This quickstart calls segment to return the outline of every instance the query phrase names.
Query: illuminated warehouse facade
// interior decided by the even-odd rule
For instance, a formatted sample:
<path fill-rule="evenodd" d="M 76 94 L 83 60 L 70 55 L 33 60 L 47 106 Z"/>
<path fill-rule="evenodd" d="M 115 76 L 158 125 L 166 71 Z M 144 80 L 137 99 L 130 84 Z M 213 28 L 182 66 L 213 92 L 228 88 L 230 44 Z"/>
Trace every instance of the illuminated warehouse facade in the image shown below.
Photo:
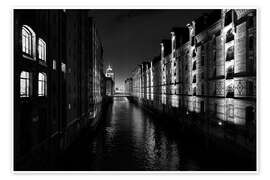
<path fill-rule="evenodd" d="M 191 22 L 186 27 L 180 28 L 173 28 L 170 35 L 172 39 L 161 41 L 161 54 L 150 61 L 136 67 L 132 74 L 133 84 L 133 95 L 134 99 L 146 106 L 164 113 L 177 115 L 173 117 L 182 117 L 187 115 L 201 119 L 201 123 L 207 123 L 214 135 L 225 137 L 235 142 L 252 151 L 255 151 L 256 139 L 256 10 L 236 9 L 226 9 L 222 10 L 214 10 L 210 13 L 206 14 Z M 223 133 L 218 133 L 220 129 Z"/>
<path fill-rule="evenodd" d="M 127 78 L 125 81 L 125 86 L 124 84 L 125 92 L 127 95 L 132 95 L 133 89 L 132 91 L 133 85 L 133 83 L 132 80 L 133 82 L 132 78 Z"/>
<path fill-rule="evenodd" d="M 51 167 L 50 161 L 56 156 L 56 152 L 60 152 L 68 147 L 75 139 L 83 128 L 90 127 L 96 122 L 99 115 L 100 106 L 102 99 L 100 85 L 101 87 L 101 78 L 103 59 L 103 49 L 94 24 L 92 18 L 88 17 L 87 11 L 81 10 L 14 10 L 14 164 L 15 170 L 28 169 L 39 169 L 46 164 Z"/>

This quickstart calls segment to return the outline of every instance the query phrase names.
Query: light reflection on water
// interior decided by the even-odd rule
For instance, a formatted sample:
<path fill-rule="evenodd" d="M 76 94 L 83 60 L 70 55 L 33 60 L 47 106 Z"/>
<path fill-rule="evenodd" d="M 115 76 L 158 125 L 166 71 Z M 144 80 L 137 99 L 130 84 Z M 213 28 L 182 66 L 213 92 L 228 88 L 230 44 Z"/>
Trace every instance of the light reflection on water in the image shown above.
<path fill-rule="evenodd" d="M 94 159 L 100 159 L 91 165 L 94 169 L 117 170 L 177 170 L 179 165 L 179 152 L 176 143 L 168 139 L 162 130 L 156 127 L 149 116 L 138 107 L 132 104 L 130 104 L 126 97 L 115 97 L 111 109 L 111 113 L 108 114 L 102 133 L 98 134 L 94 140 L 90 145 L 91 152 L 94 154 Z M 95 148 L 99 145 L 99 149 Z"/>
<path fill-rule="evenodd" d="M 211 144 L 203 134 L 196 135 L 195 131 L 180 133 L 178 128 L 171 128 L 164 125 L 161 121 L 167 122 L 170 119 L 161 119 L 158 121 L 139 107 L 131 103 L 124 97 L 115 97 L 113 103 L 109 106 L 105 117 L 94 135 L 84 136 L 78 143 L 68 150 L 62 161 L 60 166 L 65 170 L 116 170 L 120 171 L 127 170 L 198 170 L 239 170 L 254 169 L 255 165 L 254 161 L 246 158 L 250 155 L 239 157 L 242 152 L 237 149 L 237 153 L 228 153 L 226 148 L 216 149 L 216 141 Z"/>

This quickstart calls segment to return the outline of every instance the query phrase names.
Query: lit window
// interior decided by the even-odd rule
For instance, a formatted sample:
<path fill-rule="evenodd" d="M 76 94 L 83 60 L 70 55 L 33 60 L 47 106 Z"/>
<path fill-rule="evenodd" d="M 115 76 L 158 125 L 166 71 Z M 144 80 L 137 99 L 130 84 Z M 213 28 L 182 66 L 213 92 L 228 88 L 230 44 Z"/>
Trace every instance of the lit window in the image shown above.
<path fill-rule="evenodd" d="M 47 94 L 47 77 L 45 73 L 39 73 L 38 78 L 38 96 L 46 96 Z"/>
<path fill-rule="evenodd" d="M 226 36 L 226 43 L 231 41 L 234 40 L 234 35 L 232 29 L 231 29 L 227 31 Z"/>
<path fill-rule="evenodd" d="M 46 61 L 46 43 L 40 38 L 39 37 L 38 46 L 38 56 L 40 60 Z"/>
<path fill-rule="evenodd" d="M 230 61 L 230 60 L 234 59 L 234 46 L 232 46 L 228 48 L 226 54 L 226 61 Z"/>
<path fill-rule="evenodd" d="M 35 42 L 35 34 L 34 32 L 29 26 L 25 25 L 22 28 L 22 51 L 26 54 L 30 56 L 34 56 Z"/>
<path fill-rule="evenodd" d="M 62 73 L 63 71 L 65 74 L 66 70 L 66 66 L 62 61 L 61 66 Z"/>
<path fill-rule="evenodd" d="M 30 95 L 30 73 L 25 71 L 22 71 L 20 75 L 20 97 L 29 97 Z"/>
<path fill-rule="evenodd" d="M 235 66 L 231 65 L 227 68 L 226 73 L 226 79 L 232 79 L 234 75 L 234 67 Z"/>
<path fill-rule="evenodd" d="M 53 60 L 53 70 L 56 70 L 56 60 Z"/>

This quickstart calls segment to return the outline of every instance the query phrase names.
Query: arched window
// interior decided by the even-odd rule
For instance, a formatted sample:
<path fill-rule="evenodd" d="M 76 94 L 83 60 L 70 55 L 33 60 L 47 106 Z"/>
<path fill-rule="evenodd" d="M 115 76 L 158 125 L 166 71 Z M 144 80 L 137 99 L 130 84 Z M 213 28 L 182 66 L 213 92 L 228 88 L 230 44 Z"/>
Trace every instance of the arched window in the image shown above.
<path fill-rule="evenodd" d="M 28 55 L 29 56 L 34 57 L 35 53 L 35 33 L 29 26 L 25 25 L 23 25 L 22 30 L 22 52 Z"/>
<path fill-rule="evenodd" d="M 40 38 L 39 37 L 38 46 L 38 56 L 40 60 L 46 61 L 46 43 Z"/>
<path fill-rule="evenodd" d="M 39 73 L 38 76 L 38 96 L 46 96 L 47 94 L 47 77 L 46 73 Z"/>
<path fill-rule="evenodd" d="M 30 73 L 25 71 L 22 71 L 20 75 L 20 97 L 29 97 L 30 95 Z"/>

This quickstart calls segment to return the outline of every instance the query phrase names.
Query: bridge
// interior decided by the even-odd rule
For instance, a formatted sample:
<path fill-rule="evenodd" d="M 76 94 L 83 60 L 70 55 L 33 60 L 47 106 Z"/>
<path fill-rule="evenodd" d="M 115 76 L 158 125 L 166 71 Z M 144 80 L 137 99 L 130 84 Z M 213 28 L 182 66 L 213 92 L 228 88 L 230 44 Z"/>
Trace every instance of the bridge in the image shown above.
<path fill-rule="evenodd" d="M 120 92 L 115 92 L 117 93 L 113 93 L 115 94 L 110 97 L 130 97 L 132 96 L 128 93 Z"/>

